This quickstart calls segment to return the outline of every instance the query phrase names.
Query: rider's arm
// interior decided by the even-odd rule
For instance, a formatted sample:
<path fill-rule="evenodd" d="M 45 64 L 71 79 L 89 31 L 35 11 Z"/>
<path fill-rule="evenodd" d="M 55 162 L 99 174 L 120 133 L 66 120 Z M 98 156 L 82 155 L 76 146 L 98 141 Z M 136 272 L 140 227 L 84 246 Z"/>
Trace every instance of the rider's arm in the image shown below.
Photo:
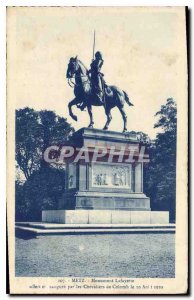
<path fill-rule="evenodd" d="M 101 68 L 104 62 L 103 58 L 101 61 L 100 59 L 100 66 Z"/>
<path fill-rule="evenodd" d="M 99 60 L 98 65 L 98 70 L 99 72 L 102 66 L 104 61 L 103 60 Z"/>

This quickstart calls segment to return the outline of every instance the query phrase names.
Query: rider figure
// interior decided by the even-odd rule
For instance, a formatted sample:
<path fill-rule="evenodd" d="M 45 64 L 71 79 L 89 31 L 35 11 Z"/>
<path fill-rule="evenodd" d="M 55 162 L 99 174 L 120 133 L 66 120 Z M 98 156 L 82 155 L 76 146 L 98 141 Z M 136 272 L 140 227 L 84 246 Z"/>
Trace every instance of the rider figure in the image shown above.
<path fill-rule="evenodd" d="M 98 98 L 98 99 L 102 104 L 103 102 L 103 95 L 102 78 L 103 74 L 100 72 L 104 61 L 103 61 L 101 52 L 99 51 L 98 50 L 95 54 L 95 58 L 92 62 L 90 66 L 91 66 L 89 73 L 91 73 L 92 91 Z"/>
<path fill-rule="evenodd" d="M 89 70 L 89 74 L 91 74 L 92 93 L 96 96 L 101 103 L 104 104 L 103 97 L 103 93 L 102 78 L 103 74 L 100 72 L 104 61 L 103 61 L 101 52 L 99 51 L 98 50 L 95 54 L 95 59 L 93 59 L 91 65 L 90 64 L 91 69 Z M 79 107 L 82 111 L 86 107 L 86 103 L 84 101 Z"/>

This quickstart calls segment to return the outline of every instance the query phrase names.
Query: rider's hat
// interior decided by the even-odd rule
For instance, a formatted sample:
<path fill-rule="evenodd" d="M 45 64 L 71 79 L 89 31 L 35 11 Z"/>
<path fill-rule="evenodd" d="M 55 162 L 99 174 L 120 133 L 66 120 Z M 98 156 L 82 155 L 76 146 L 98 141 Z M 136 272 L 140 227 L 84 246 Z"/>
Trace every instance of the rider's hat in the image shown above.
<path fill-rule="evenodd" d="M 101 59 L 102 59 L 102 53 L 99 51 L 98 50 L 95 54 L 95 57 Z"/>

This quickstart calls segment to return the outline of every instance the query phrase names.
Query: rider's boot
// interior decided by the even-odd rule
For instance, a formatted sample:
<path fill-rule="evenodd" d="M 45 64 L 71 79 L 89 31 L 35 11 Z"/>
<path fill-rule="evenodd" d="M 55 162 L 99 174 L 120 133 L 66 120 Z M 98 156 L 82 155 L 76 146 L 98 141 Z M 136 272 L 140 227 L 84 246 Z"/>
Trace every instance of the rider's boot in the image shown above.
<path fill-rule="evenodd" d="M 103 104 L 104 104 L 104 100 L 103 91 L 99 89 L 96 91 L 96 95 L 100 103 L 101 102 Z"/>

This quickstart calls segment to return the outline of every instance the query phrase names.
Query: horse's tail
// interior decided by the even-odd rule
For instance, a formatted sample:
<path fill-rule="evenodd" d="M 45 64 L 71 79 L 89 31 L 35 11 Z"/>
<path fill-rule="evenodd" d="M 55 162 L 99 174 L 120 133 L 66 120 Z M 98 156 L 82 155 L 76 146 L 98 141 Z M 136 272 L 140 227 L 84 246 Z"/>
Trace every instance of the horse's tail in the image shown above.
<path fill-rule="evenodd" d="M 124 91 L 123 91 L 125 98 L 124 98 L 126 102 L 129 106 L 134 106 L 130 101 L 128 96 L 126 92 Z"/>

